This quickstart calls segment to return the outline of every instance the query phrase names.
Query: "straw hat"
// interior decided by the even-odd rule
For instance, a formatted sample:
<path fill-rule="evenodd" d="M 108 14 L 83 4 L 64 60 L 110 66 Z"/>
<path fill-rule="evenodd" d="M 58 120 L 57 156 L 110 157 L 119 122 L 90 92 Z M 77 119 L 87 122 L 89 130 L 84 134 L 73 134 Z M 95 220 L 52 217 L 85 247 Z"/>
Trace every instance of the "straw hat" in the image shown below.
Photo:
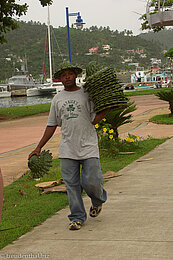
<path fill-rule="evenodd" d="M 75 74 L 77 75 L 81 73 L 82 73 L 82 68 L 80 66 L 71 64 L 72 63 L 65 62 L 67 63 L 61 63 L 59 66 L 57 71 L 55 72 L 54 77 L 56 79 L 60 79 L 60 76 L 63 71 L 68 69 L 74 71 Z"/>

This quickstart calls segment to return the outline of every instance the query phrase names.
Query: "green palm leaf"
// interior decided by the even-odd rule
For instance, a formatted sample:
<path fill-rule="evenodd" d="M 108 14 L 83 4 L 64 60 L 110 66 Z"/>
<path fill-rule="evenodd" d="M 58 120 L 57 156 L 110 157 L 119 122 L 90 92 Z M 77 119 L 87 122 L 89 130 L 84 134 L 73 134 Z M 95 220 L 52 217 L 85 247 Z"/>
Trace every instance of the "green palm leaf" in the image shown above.
<path fill-rule="evenodd" d="M 173 89 L 168 90 L 164 91 L 166 90 L 162 90 L 156 93 L 155 95 L 158 97 L 160 97 L 158 98 L 165 101 L 169 101 L 168 102 L 173 100 Z"/>
<path fill-rule="evenodd" d="M 136 110 L 136 104 L 135 106 L 134 102 L 128 102 L 127 105 L 127 107 L 123 109 L 121 109 L 114 111 L 113 110 L 109 112 L 106 116 L 106 119 L 109 124 L 111 124 L 112 127 L 117 134 L 117 139 L 118 137 L 118 130 L 117 130 L 120 126 L 125 124 L 128 123 L 132 122 L 132 116 L 133 115 L 129 114 L 135 110 Z"/>

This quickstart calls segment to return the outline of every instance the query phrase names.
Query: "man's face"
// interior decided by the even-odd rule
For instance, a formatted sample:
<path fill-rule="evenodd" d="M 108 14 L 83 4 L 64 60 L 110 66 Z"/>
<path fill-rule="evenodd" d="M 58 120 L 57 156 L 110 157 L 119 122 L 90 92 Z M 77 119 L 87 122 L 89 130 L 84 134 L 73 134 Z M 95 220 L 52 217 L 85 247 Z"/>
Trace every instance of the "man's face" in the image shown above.
<path fill-rule="evenodd" d="M 65 70 L 61 73 L 60 78 L 61 81 L 64 86 L 65 87 L 70 88 L 76 86 L 76 79 L 77 75 L 71 70 L 67 69 L 68 70 Z"/>

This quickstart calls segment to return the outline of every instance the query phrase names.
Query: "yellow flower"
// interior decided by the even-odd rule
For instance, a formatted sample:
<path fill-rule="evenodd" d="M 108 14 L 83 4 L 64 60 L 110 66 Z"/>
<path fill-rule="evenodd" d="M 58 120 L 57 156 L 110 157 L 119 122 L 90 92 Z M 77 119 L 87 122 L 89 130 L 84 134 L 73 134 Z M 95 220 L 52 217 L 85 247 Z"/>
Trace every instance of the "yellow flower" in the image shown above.
<path fill-rule="evenodd" d="M 127 136 L 124 140 L 128 142 L 134 142 L 136 141 L 132 138 L 128 137 Z"/>
<path fill-rule="evenodd" d="M 96 130 L 99 126 L 97 123 L 95 126 Z"/>
<path fill-rule="evenodd" d="M 138 135 L 136 135 L 137 140 L 141 139 L 140 138 L 140 136 Z"/>
<path fill-rule="evenodd" d="M 107 133 L 105 132 L 107 132 L 107 128 L 103 128 L 103 132 Z"/>
<path fill-rule="evenodd" d="M 109 138 L 112 139 L 113 139 L 113 135 L 110 135 Z"/>
<path fill-rule="evenodd" d="M 105 118 L 102 119 L 105 123 L 106 119 Z"/>
<path fill-rule="evenodd" d="M 111 129 L 110 128 L 109 133 L 113 133 L 114 131 L 115 130 Z"/>

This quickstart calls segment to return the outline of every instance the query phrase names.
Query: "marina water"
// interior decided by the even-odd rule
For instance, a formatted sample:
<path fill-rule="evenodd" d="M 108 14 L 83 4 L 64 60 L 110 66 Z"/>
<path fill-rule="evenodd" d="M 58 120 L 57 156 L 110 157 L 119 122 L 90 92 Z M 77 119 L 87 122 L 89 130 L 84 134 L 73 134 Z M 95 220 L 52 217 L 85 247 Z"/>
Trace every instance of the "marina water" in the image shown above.
<path fill-rule="evenodd" d="M 25 96 L 15 97 L 4 98 L 0 98 L 0 108 L 16 107 L 19 106 L 29 106 L 38 104 L 51 103 L 52 100 L 55 94 L 51 94 L 53 95 L 45 96 L 35 96 L 29 97 Z"/>

